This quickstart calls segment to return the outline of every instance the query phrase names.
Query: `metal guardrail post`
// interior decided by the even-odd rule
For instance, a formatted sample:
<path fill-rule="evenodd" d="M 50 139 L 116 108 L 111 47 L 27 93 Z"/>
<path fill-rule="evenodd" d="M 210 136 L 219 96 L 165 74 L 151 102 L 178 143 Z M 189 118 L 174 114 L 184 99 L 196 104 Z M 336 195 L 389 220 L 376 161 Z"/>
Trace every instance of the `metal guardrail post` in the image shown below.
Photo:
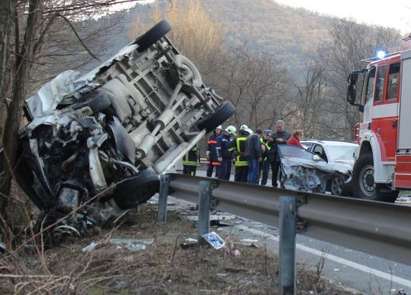
<path fill-rule="evenodd" d="M 292 295 L 296 294 L 296 282 L 295 278 L 296 270 L 295 272 L 296 264 L 295 260 L 296 246 L 296 214 L 297 216 L 296 207 L 296 199 L 293 197 L 280 197 L 280 212 L 279 216 L 280 234 L 279 257 L 280 295 Z"/>
<path fill-rule="evenodd" d="M 165 174 L 161 175 L 160 176 L 160 187 L 158 203 L 158 221 L 161 225 L 162 224 L 166 223 L 167 219 L 167 204 L 169 191 L 170 177 L 169 175 L 163 175 Z"/>
<path fill-rule="evenodd" d="M 210 203 L 212 188 L 211 182 L 209 181 L 200 181 L 199 184 L 199 200 L 198 223 L 198 233 L 200 237 L 199 240 L 201 240 L 201 236 L 205 234 L 209 233 L 209 227 L 210 221 L 209 223 L 210 215 Z"/>

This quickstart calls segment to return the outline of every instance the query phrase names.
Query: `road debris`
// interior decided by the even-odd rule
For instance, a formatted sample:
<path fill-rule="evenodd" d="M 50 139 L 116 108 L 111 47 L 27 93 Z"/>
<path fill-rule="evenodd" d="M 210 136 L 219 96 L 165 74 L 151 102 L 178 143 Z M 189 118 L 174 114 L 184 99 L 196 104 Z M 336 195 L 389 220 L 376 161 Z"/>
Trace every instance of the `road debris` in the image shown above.
<path fill-rule="evenodd" d="M 215 232 L 210 232 L 202 236 L 202 238 L 210 244 L 214 249 L 218 250 L 224 247 L 225 245 L 225 241 Z"/>
<path fill-rule="evenodd" d="M 114 238 L 110 240 L 111 244 L 116 246 L 120 248 L 125 248 L 132 252 L 146 250 L 147 246 L 153 244 L 154 240 L 152 239 L 130 239 Z"/>

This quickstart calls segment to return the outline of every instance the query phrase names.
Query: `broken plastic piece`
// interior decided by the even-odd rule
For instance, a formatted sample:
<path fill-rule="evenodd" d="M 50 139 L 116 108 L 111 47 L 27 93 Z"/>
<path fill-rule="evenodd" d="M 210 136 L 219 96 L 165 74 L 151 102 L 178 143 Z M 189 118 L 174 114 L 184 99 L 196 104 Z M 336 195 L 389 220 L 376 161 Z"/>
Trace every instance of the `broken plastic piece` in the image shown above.
<path fill-rule="evenodd" d="M 214 249 L 218 250 L 224 247 L 225 245 L 225 241 L 215 232 L 212 232 L 202 235 L 202 238 L 208 242 Z"/>

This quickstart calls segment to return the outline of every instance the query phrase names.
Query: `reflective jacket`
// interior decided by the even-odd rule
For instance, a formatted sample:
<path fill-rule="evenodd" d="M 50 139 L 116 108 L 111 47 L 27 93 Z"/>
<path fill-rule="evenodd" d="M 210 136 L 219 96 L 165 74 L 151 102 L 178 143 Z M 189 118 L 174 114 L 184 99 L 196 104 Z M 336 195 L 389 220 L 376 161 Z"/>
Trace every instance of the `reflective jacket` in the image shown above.
<path fill-rule="evenodd" d="M 247 142 L 248 134 L 246 135 L 243 133 L 236 137 L 235 140 L 236 153 L 235 166 L 238 167 L 243 167 L 248 166 L 248 162 L 245 156 L 246 142 Z"/>
<path fill-rule="evenodd" d="M 220 157 L 217 139 L 217 136 L 214 134 L 210 136 L 208 142 L 208 150 L 207 148 L 209 163 L 210 164 L 214 166 L 218 166 L 221 165 L 221 164 L 218 159 Z"/>
<path fill-rule="evenodd" d="M 198 147 L 196 146 L 194 146 L 188 153 L 184 155 L 183 160 L 183 165 L 186 166 L 199 166 L 199 158 Z"/>

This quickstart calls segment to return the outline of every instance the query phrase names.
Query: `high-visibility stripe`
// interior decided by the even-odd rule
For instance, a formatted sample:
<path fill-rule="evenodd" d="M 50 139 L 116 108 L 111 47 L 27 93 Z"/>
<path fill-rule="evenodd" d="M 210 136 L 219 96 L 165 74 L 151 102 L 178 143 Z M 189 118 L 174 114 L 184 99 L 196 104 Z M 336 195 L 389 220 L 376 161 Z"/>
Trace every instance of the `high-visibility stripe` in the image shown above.
<path fill-rule="evenodd" d="M 241 144 L 247 140 L 247 137 L 243 137 L 243 136 L 241 137 L 237 137 L 236 140 L 236 149 L 238 154 L 235 161 L 234 165 L 237 167 L 243 167 L 248 166 L 248 161 L 244 160 L 240 155 L 240 154 L 246 152 L 242 149 L 245 149 L 244 145 L 242 148 Z"/>
<path fill-rule="evenodd" d="M 219 166 L 222 164 L 219 162 L 213 161 L 212 160 L 211 165 L 215 166 Z"/>
<path fill-rule="evenodd" d="M 208 144 L 217 144 L 217 141 L 215 140 L 210 140 L 209 139 Z"/>

